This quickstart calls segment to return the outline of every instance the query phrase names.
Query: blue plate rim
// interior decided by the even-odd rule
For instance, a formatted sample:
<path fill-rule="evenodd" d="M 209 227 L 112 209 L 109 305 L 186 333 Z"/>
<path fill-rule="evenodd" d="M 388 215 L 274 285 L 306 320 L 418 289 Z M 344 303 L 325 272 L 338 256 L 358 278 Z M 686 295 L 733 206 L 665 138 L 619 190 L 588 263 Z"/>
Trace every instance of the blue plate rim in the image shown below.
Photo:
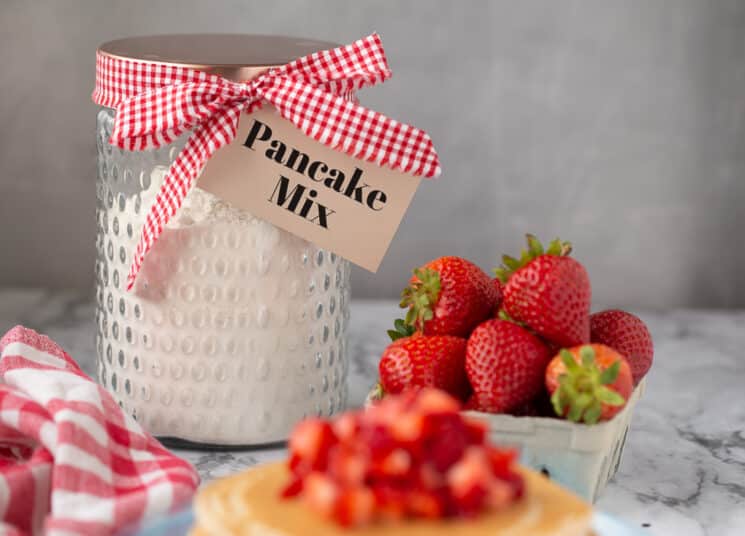
<path fill-rule="evenodd" d="M 156 536 L 166 534 L 175 536 L 173 529 L 184 528 L 184 535 L 193 523 L 193 508 L 188 508 L 164 518 L 158 518 L 147 523 L 146 525 L 132 531 L 126 531 L 120 536 Z M 649 536 L 648 532 L 634 526 L 606 512 L 595 510 L 593 517 L 593 530 L 600 531 L 597 536 Z"/>

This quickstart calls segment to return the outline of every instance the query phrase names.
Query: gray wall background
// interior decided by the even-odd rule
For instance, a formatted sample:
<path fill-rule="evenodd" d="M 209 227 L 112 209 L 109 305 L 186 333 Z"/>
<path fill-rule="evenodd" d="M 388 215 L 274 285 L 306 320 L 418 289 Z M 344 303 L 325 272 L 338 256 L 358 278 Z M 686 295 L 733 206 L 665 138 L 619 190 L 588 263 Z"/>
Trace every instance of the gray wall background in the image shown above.
<path fill-rule="evenodd" d="M 468 256 L 487 269 L 494 265 L 499 251 L 515 252 L 525 231 L 572 239 L 577 255 L 590 270 L 596 303 L 655 308 L 678 306 L 745 306 L 745 248 L 741 239 L 745 216 L 745 1 L 731 0 L 398 1 L 163 1 L 1 0 L 0 5 L 0 284 L 87 288 L 93 283 L 95 107 L 88 98 L 93 85 L 95 47 L 105 40 L 136 34 L 197 31 L 284 33 L 348 42 L 375 30 L 382 35 L 395 77 L 362 96 L 365 104 L 430 131 L 442 157 L 444 177 L 423 184 L 377 276 L 356 270 L 353 293 L 358 297 L 396 296 L 413 266 L 444 253 Z"/>

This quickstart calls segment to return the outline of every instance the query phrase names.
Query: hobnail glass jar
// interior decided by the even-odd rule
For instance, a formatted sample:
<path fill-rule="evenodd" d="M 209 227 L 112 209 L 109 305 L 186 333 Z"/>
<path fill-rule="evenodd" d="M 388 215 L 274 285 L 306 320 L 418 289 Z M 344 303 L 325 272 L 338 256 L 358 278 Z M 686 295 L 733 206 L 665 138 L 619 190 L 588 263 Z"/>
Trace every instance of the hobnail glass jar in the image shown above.
<path fill-rule="evenodd" d="M 153 434 L 166 440 L 225 446 L 265 444 L 286 439 L 293 424 L 307 415 L 331 415 L 346 406 L 346 331 L 349 315 L 349 263 L 329 252 L 234 207 L 199 188 L 194 188 L 146 257 L 134 288 L 126 291 L 126 277 L 144 220 L 169 166 L 186 139 L 159 150 L 130 152 L 117 149 L 108 144 L 115 111 L 102 107 L 97 118 L 98 176 L 97 182 L 96 301 L 98 372 L 101 383 L 112 392 L 119 404 Z"/>

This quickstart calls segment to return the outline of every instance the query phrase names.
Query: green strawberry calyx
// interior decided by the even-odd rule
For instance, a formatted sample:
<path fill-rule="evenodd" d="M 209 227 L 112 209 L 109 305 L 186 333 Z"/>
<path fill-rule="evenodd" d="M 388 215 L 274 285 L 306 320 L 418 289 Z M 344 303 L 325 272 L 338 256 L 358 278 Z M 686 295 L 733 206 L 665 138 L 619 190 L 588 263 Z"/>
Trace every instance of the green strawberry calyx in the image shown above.
<path fill-rule="evenodd" d="M 409 325 L 402 319 L 395 319 L 394 322 L 394 329 L 386 330 L 392 342 L 403 338 L 408 337 L 414 334 L 415 330 L 413 326 Z"/>
<path fill-rule="evenodd" d="M 401 296 L 400 307 L 409 309 L 404 320 L 405 324 L 419 331 L 424 332 L 424 322 L 431 320 L 434 316 L 433 309 L 439 298 L 441 287 L 440 273 L 435 270 L 425 268 L 423 269 L 415 269 L 413 273 L 416 279 L 406 288 L 402 292 Z"/>
<path fill-rule="evenodd" d="M 519 260 L 506 254 L 502 256 L 502 265 L 494 270 L 495 275 L 503 284 L 507 282 L 511 275 L 538 257 L 543 255 L 568 256 L 572 250 L 571 242 L 561 241 L 558 237 L 551 241 L 545 249 L 542 243 L 532 234 L 526 234 L 527 248 L 522 250 Z"/>
<path fill-rule="evenodd" d="M 385 397 L 385 392 L 381 382 L 377 382 L 371 391 L 368 396 L 368 400 L 371 402 L 376 402 L 381 400 Z"/>
<path fill-rule="evenodd" d="M 558 377 L 558 386 L 550 398 L 556 414 L 573 422 L 583 422 L 587 424 L 595 424 L 600 420 L 603 405 L 612 406 L 622 406 L 625 402 L 624 397 L 608 386 L 617 380 L 621 364 L 620 360 L 615 361 L 612 365 L 602 370 L 598 366 L 595 360 L 595 350 L 588 345 L 579 349 L 581 363 L 577 362 L 572 354 L 566 349 L 560 350 L 560 356 L 566 368 L 566 372 Z"/>
<path fill-rule="evenodd" d="M 497 318 L 504 321 L 510 322 L 519 326 L 529 331 L 535 335 L 535 333 L 523 322 L 519 321 L 515 319 L 504 309 L 500 308 L 497 314 Z"/>

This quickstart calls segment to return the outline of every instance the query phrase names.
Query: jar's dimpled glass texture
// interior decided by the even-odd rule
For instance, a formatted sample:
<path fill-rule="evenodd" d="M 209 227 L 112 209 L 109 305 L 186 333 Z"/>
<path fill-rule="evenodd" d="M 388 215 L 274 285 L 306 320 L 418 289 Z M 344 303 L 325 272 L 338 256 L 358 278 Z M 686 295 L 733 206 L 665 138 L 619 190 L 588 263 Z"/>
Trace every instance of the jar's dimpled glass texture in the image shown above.
<path fill-rule="evenodd" d="M 132 292 L 126 290 L 127 275 L 142 225 L 168 168 L 184 139 L 160 150 L 129 152 L 112 147 L 108 142 L 115 113 L 103 107 L 97 117 L 98 166 L 96 220 L 96 340 L 99 379 L 121 406 L 154 435 L 214 445 L 250 445 L 285 440 L 294 423 L 308 415 L 336 413 L 344 408 L 347 399 L 346 380 L 348 368 L 346 335 L 349 316 L 349 262 L 194 187 L 147 257 Z"/>

